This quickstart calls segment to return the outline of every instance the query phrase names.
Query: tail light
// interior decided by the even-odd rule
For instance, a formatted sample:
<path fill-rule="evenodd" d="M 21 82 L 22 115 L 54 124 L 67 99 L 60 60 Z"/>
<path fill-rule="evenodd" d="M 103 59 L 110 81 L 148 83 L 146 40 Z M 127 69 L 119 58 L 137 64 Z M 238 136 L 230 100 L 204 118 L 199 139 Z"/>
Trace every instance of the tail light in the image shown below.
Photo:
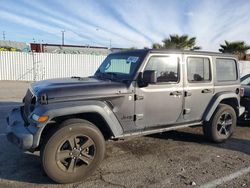
<path fill-rule="evenodd" d="M 240 87 L 240 96 L 243 97 L 244 95 L 244 88 L 242 87 Z"/>

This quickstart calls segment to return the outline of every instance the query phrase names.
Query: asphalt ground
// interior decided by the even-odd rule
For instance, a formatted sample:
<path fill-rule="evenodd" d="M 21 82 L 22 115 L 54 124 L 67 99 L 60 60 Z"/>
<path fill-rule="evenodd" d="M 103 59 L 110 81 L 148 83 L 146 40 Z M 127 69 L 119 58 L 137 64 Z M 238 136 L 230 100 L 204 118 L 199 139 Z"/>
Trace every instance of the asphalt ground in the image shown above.
<path fill-rule="evenodd" d="M 187 187 L 236 187 L 250 187 L 250 123 L 238 125 L 235 133 L 232 138 L 225 143 L 219 144 L 212 144 L 203 137 L 201 127 L 187 128 L 182 130 L 174 131 L 118 141 L 108 141 L 106 144 L 106 157 L 97 171 L 84 181 L 79 183 L 64 185 L 60 185 L 53 182 L 48 178 L 42 169 L 38 152 L 33 153 L 23 152 L 7 141 L 5 137 L 6 118 L 10 110 L 14 107 L 21 104 L 21 100 L 29 86 L 28 82 L 22 82 L 0 81 L 0 187 L 4 187 L 8 188 L 15 187 L 21 188 L 46 187 L 50 188 L 59 187 L 117 187 L 172 187 L 176 188 Z"/>

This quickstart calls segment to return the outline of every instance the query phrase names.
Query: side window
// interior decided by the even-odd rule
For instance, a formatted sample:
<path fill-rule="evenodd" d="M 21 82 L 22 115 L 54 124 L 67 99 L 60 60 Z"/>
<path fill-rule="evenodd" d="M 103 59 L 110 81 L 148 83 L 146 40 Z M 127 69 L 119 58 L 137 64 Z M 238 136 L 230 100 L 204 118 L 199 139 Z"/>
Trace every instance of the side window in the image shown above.
<path fill-rule="evenodd" d="M 179 70 L 178 61 L 178 60 L 175 56 L 175 58 L 167 56 L 156 56 L 150 58 L 146 67 L 145 70 L 155 70 L 157 73 L 157 83 L 172 82 L 173 82 L 177 83 L 179 80 L 179 73 L 178 68 Z"/>
<path fill-rule="evenodd" d="M 211 75 L 210 62 L 208 58 L 196 57 L 189 57 L 187 61 L 187 71 L 188 81 L 191 82 L 207 82 L 211 80 Z"/>
<path fill-rule="evenodd" d="M 229 81 L 233 81 L 237 80 L 237 72 L 236 61 L 232 59 L 225 59 L 220 58 L 216 59 L 216 70 L 217 80 L 218 82 Z"/>

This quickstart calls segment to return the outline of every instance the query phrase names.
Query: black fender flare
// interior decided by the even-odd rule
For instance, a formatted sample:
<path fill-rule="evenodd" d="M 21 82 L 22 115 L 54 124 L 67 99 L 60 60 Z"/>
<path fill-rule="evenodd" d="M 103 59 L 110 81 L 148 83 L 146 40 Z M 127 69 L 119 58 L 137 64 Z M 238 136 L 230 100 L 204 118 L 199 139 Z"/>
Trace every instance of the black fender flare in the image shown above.
<path fill-rule="evenodd" d="M 205 121 L 209 121 L 214 113 L 216 109 L 221 102 L 222 100 L 227 99 L 236 99 L 238 104 L 237 103 L 238 114 L 242 113 L 238 111 L 241 111 L 239 110 L 240 106 L 239 101 L 239 97 L 236 93 L 230 92 L 221 92 L 223 93 L 219 93 L 213 97 L 208 106 L 203 116 L 203 120 Z"/>
<path fill-rule="evenodd" d="M 89 101 L 84 101 L 57 103 L 45 105 L 41 105 L 41 106 L 35 108 L 35 110 L 32 114 L 34 113 L 38 115 L 47 115 L 49 116 L 49 120 L 44 123 L 40 124 L 36 124 L 38 128 L 34 136 L 33 146 L 31 147 L 35 148 L 39 146 L 41 136 L 43 131 L 47 124 L 49 124 L 53 118 L 54 118 L 62 116 L 78 114 L 83 113 L 97 113 L 103 117 L 103 118 L 106 122 L 114 137 L 115 137 L 119 136 L 123 134 L 123 129 L 120 123 L 111 109 L 105 102 L 101 101 L 96 101 L 93 100 Z"/>

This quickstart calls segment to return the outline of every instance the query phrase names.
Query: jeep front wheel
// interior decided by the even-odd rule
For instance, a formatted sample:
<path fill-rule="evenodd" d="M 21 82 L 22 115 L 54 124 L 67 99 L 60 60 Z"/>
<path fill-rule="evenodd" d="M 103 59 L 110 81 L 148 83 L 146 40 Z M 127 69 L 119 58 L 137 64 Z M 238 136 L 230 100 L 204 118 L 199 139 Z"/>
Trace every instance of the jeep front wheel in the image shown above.
<path fill-rule="evenodd" d="M 209 139 L 213 141 L 218 143 L 226 141 L 229 137 L 230 138 L 233 133 L 236 126 L 236 123 L 237 119 L 236 114 L 234 110 L 231 106 L 224 104 L 220 104 L 216 110 L 210 121 L 211 122 L 208 122 L 204 123 L 203 128 L 204 135 Z"/>
<path fill-rule="evenodd" d="M 70 183 L 80 181 L 89 175 L 97 168 L 104 157 L 105 151 L 105 141 L 102 134 L 96 126 L 89 122 L 84 120 L 78 119 L 70 119 L 61 124 L 58 129 L 55 130 L 48 135 L 44 144 L 42 145 L 41 152 L 42 165 L 46 173 L 50 178 L 56 182 L 61 183 Z"/>

